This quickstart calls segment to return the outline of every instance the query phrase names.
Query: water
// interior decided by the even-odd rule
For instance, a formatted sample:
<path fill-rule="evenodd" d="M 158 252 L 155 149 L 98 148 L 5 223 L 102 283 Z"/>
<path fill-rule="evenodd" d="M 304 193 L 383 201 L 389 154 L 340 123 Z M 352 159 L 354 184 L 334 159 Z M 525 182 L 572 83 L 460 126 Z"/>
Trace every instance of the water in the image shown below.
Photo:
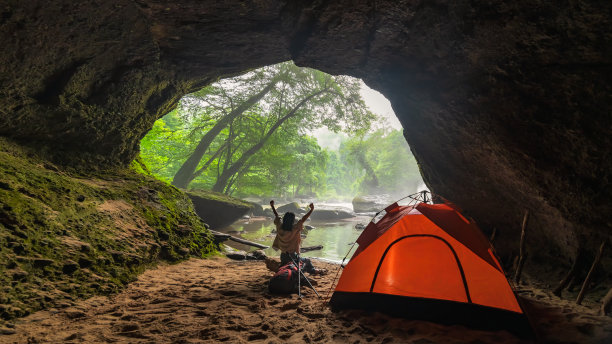
<path fill-rule="evenodd" d="M 323 249 L 303 253 L 302 256 L 322 258 L 340 263 L 362 231 L 355 229 L 355 224 L 362 224 L 367 225 L 371 218 L 367 216 L 358 216 L 346 220 L 326 221 L 307 221 L 306 225 L 314 226 L 315 229 L 302 231 L 307 237 L 302 239 L 302 247 L 322 245 Z M 271 218 L 254 218 L 249 220 L 244 220 L 238 221 L 228 227 L 219 230 L 219 231 L 269 246 L 270 248 L 264 250 L 267 256 L 279 256 L 280 252 L 271 248 L 275 235 L 271 232 L 275 227 Z M 250 246 L 244 245 L 231 241 L 226 241 L 225 244 L 237 249 L 248 251 L 256 249 Z"/>

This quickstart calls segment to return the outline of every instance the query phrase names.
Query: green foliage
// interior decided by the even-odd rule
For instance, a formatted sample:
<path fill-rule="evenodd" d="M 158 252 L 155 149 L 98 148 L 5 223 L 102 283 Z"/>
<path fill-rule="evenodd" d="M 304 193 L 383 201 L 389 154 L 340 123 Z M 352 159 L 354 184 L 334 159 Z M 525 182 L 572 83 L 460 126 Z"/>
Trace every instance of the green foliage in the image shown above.
<path fill-rule="evenodd" d="M 265 196 L 286 197 L 309 196 L 329 197 L 350 196 L 360 192 L 376 192 L 391 193 L 404 192 L 402 185 L 413 190 L 421 180 L 415 162 L 401 133 L 378 131 L 370 134 L 371 123 L 379 118 L 370 112 L 360 94 L 361 85 L 357 79 L 343 76 L 331 76 L 320 71 L 298 67 L 289 62 L 258 69 L 240 76 L 221 81 L 183 98 L 179 107 L 158 121 L 141 143 L 141 155 L 152 173 L 164 181 L 171 182 L 179 170 L 186 170 L 188 158 L 197 156 L 199 163 L 190 165 L 192 179 L 189 185 L 191 189 L 212 189 L 236 196 Z M 342 131 L 354 137 L 345 141 L 338 152 L 323 150 L 314 137 L 309 136 L 313 129 L 326 127 L 335 132 Z M 213 141 L 200 141 L 209 131 L 215 134 Z M 255 94 L 263 95 L 256 101 L 252 101 Z"/>
<path fill-rule="evenodd" d="M 379 130 L 362 136 L 352 138 L 342 142 L 339 151 L 339 158 L 344 164 L 344 169 L 339 168 L 336 176 L 337 180 L 354 181 L 350 187 L 351 193 L 390 194 L 396 196 L 402 196 L 414 192 L 423 183 L 418 166 L 403 136 L 402 131 L 398 130 L 387 132 L 383 130 Z M 347 188 L 346 181 L 343 187 Z"/>

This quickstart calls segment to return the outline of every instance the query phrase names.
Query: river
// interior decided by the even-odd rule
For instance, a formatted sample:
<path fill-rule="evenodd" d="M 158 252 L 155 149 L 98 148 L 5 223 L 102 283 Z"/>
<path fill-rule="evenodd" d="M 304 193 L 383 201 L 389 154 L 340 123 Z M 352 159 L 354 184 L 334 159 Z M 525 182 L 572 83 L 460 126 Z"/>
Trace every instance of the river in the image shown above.
<path fill-rule="evenodd" d="M 324 259 L 335 262 L 341 262 L 355 241 L 363 230 L 354 228 L 358 224 L 367 225 L 371 219 L 371 216 L 359 214 L 355 217 L 343 220 L 323 221 L 307 221 L 305 224 L 316 228 L 309 230 L 303 230 L 306 237 L 302 239 L 302 247 L 306 247 L 322 245 L 322 249 L 301 254 L 306 257 L 315 257 Z M 259 217 L 255 217 L 247 220 L 240 220 L 229 226 L 218 230 L 218 231 L 266 245 L 271 246 L 276 234 L 271 232 L 275 228 L 272 218 Z M 226 241 L 225 244 L 237 249 L 247 251 L 253 250 L 255 248 L 230 241 Z M 281 253 L 276 251 L 271 247 L 263 251 L 269 256 L 277 256 Z M 335 204 L 333 206 L 340 206 Z"/>

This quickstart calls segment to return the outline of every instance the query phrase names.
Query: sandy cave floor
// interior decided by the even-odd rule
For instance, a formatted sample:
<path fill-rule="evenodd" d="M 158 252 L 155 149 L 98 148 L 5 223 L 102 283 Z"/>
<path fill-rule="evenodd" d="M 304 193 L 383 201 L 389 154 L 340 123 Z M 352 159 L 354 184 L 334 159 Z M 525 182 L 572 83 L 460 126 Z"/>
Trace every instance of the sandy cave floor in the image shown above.
<path fill-rule="evenodd" d="M 78 302 L 67 308 L 41 311 L 19 320 L 15 327 L 16 334 L 0 336 L 1 343 L 221 343 L 331 343 L 518 343 L 522 341 L 505 331 L 493 332 L 472 330 L 461 326 L 447 326 L 428 322 L 392 318 L 382 314 L 359 311 L 332 312 L 317 299 L 313 291 L 304 287 L 304 298 L 300 301 L 296 295 L 285 296 L 271 295 L 267 290 L 267 283 L 271 273 L 262 261 L 234 261 L 224 258 L 214 258 L 206 260 L 194 259 L 175 265 L 163 265 L 144 273 L 121 293 L 108 297 L 96 297 Z M 612 318 L 597 316 L 594 311 L 554 297 L 540 290 L 524 289 L 521 293 L 530 305 L 532 318 L 541 336 L 540 341 L 554 343 L 612 343 Z M 329 275 L 313 277 L 318 283 L 317 290 L 324 295 L 330 288 L 337 266 L 316 262 L 332 271 Z"/>

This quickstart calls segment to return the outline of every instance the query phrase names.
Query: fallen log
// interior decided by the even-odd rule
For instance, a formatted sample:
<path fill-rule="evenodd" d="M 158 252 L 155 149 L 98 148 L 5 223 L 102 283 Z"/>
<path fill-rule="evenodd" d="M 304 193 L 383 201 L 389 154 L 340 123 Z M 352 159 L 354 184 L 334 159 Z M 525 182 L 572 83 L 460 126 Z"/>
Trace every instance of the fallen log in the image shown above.
<path fill-rule="evenodd" d="M 247 245 L 255 247 L 262 249 L 266 249 L 270 247 L 268 246 L 243 239 L 231 236 L 230 235 L 229 240 L 230 240 Z"/>
<path fill-rule="evenodd" d="M 591 267 L 584 281 L 581 289 L 578 295 L 576 300 L 576 304 L 581 304 L 586 293 L 586 291 L 591 280 L 594 272 L 599 264 L 600 261 L 606 244 L 605 240 L 601 245 L 598 253 L 595 258 Z"/>
<path fill-rule="evenodd" d="M 524 216 L 522 224 L 521 236 L 520 241 L 520 245 L 519 258 L 515 275 L 515 282 L 517 285 L 519 284 L 521 275 L 525 260 L 526 255 L 525 244 L 526 228 L 529 215 L 529 210 L 526 210 Z"/>
<path fill-rule="evenodd" d="M 212 233 L 216 242 L 222 242 L 228 240 L 231 235 L 224 233 L 217 232 L 210 229 L 211 235 Z"/>
<path fill-rule="evenodd" d="M 228 240 L 234 241 L 242 244 L 251 246 L 256 247 L 262 249 L 266 249 L 270 247 L 268 246 L 250 241 L 240 238 L 235 237 L 228 234 L 218 232 L 210 230 L 211 234 L 212 233 L 216 241 L 218 238 L 219 242 L 222 242 Z"/>
<path fill-rule="evenodd" d="M 324 247 L 321 245 L 316 245 L 318 246 L 302 247 L 300 250 L 301 254 L 302 253 L 311 251 L 320 250 Z"/>

